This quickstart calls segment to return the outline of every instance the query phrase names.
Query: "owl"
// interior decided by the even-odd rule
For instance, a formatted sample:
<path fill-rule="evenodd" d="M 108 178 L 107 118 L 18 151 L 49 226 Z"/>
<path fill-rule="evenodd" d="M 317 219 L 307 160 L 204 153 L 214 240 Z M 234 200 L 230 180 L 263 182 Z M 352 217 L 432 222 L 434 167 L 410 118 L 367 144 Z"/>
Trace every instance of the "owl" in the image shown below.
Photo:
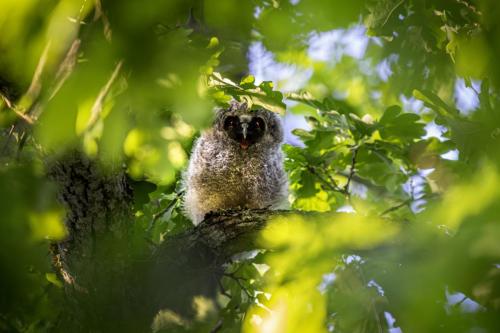
<path fill-rule="evenodd" d="M 264 109 L 250 110 L 246 104 L 233 101 L 228 109 L 217 109 L 215 120 L 212 127 L 201 135 L 194 144 L 188 167 L 183 176 L 183 181 L 186 191 L 183 204 L 186 215 L 191 218 L 192 222 L 196 225 L 202 221 L 207 213 L 230 209 L 257 209 L 267 208 L 272 209 L 285 208 L 287 204 L 287 195 L 288 183 L 286 174 L 283 168 L 283 155 L 281 148 L 284 134 L 280 118 L 274 113 Z"/>

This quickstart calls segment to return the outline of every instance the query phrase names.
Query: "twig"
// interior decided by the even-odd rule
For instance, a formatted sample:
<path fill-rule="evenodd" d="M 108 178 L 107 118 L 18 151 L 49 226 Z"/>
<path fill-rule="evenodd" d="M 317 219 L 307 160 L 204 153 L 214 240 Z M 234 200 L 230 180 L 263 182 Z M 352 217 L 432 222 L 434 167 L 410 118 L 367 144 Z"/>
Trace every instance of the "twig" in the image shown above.
<path fill-rule="evenodd" d="M 217 81 L 226 85 L 229 85 L 240 90 L 244 90 L 244 89 L 237 85 L 231 82 L 227 82 L 223 80 L 212 74 L 213 75 L 210 75 L 211 78 L 216 80 Z"/>
<path fill-rule="evenodd" d="M 218 279 L 218 283 L 220 290 L 221 294 L 229 298 L 230 299 L 232 298 L 230 294 L 226 291 L 222 284 L 220 279 Z"/>
<path fill-rule="evenodd" d="M 18 108 L 14 103 L 10 101 L 7 97 L 0 93 L 0 96 L 8 108 L 14 112 L 14 113 L 25 121 L 30 125 L 34 123 L 34 120 L 28 115 L 24 113 L 20 110 Z"/>
<path fill-rule="evenodd" d="M 176 204 L 179 198 L 183 195 L 185 191 L 184 190 L 180 190 L 182 191 L 177 192 L 175 197 L 169 204 L 168 206 L 159 212 L 153 215 L 153 219 L 156 220 L 169 210 L 172 206 Z"/>
<path fill-rule="evenodd" d="M 173 208 L 173 207 L 184 193 L 184 191 L 183 190 L 176 193 L 176 197 L 163 209 L 157 213 L 153 214 L 153 218 L 147 230 L 148 233 L 152 230 L 157 220 L 162 216 L 168 211 Z"/>
<path fill-rule="evenodd" d="M 326 175 L 328 179 L 334 186 L 335 187 L 340 190 L 341 190 L 334 178 L 328 173 L 326 173 Z"/>
<path fill-rule="evenodd" d="M 46 45 L 38 62 L 29 87 L 24 96 L 28 98 L 29 102 L 29 106 L 25 108 L 19 108 L 1 93 L 0 95 L 8 107 L 29 125 L 33 125 L 40 115 L 42 109 L 36 102 L 42 88 L 42 75 L 47 61 L 48 55 L 51 45 L 50 40 Z M 73 42 L 68 53 L 61 66 L 63 68 L 70 54 L 74 54 L 74 58 L 76 58 L 76 54 L 79 44 L 79 39 Z M 26 131 L 19 127 L 22 133 L 20 137 L 22 138 L 18 151 L 21 150 L 28 135 Z M 66 74 L 56 87 L 54 94 L 50 97 L 54 95 L 71 72 L 73 67 L 71 67 L 69 71 L 66 69 Z M 9 138 L 18 125 L 16 124 L 9 135 Z"/>
<path fill-rule="evenodd" d="M 359 147 L 359 146 L 353 148 L 352 153 L 353 153 L 351 163 L 350 169 L 347 181 L 344 187 L 344 193 L 347 193 L 345 194 L 350 195 L 349 188 L 350 184 L 355 172 L 356 160 L 357 154 Z"/>
<path fill-rule="evenodd" d="M 390 192 L 384 187 L 373 183 L 366 179 L 360 177 L 355 174 L 352 177 L 352 181 L 356 181 L 355 182 L 365 186 L 374 191 L 378 194 L 380 195 L 387 196 L 385 197 L 390 196 Z M 350 177 L 349 176 L 349 173 L 343 172 L 339 172 L 338 174 L 346 178 Z"/>
<path fill-rule="evenodd" d="M 335 181 L 333 181 L 333 184 L 328 181 L 321 176 L 317 171 L 315 167 L 308 165 L 306 167 L 309 172 L 315 176 L 326 186 L 331 190 L 336 192 L 340 192 L 341 193 L 346 194 L 345 190 L 341 189 L 343 188 L 338 187 Z"/>
<path fill-rule="evenodd" d="M 41 88 L 41 76 L 45 66 L 47 60 L 48 52 L 52 43 L 49 41 L 45 47 L 40 58 L 34 73 L 30 86 L 27 91 L 25 95 L 29 97 L 33 101 L 39 95 Z"/>
<path fill-rule="evenodd" d="M 248 290 L 241 282 L 240 280 L 245 280 L 244 278 L 238 277 L 231 273 L 224 273 L 223 275 L 235 280 L 238 285 L 245 293 L 249 298 L 250 299 L 254 299 L 254 297 Z"/>
<path fill-rule="evenodd" d="M 458 302 L 454 304 L 453 303 L 453 308 L 459 308 L 468 298 L 465 294 L 464 297 Z"/>
<path fill-rule="evenodd" d="M 96 21 L 100 18 L 101 18 L 103 25 L 103 32 L 105 37 L 108 42 L 110 42 L 112 37 L 112 32 L 110 23 L 108 18 L 105 14 L 102 8 L 101 0 L 96 0 L 95 3 L 95 10 L 94 21 Z"/>
<path fill-rule="evenodd" d="M 382 216 L 383 216 L 391 212 L 398 210 L 398 209 L 407 205 L 412 202 L 412 199 L 410 198 L 395 206 L 389 208 L 384 211 L 379 215 Z"/>
<path fill-rule="evenodd" d="M 405 0 L 402 0 L 394 6 L 390 11 L 386 17 L 382 25 L 381 25 L 382 27 L 385 26 L 385 25 L 388 21 L 394 12 L 404 1 Z"/>
<path fill-rule="evenodd" d="M 111 76 L 105 85 L 101 90 L 92 107 L 91 111 L 91 115 L 89 120 L 87 124 L 87 130 L 93 126 L 97 120 L 102 110 L 104 98 L 107 96 L 112 85 L 119 73 L 123 63 L 123 61 L 119 61 L 114 70 Z"/>
<path fill-rule="evenodd" d="M 69 76 L 72 73 L 76 63 L 78 53 L 81 43 L 81 39 L 75 39 L 68 50 L 64 59 L 60 65 L 55 79 L 56 81 L 55 86 L 49 98 L 50 100 L 55 96 Z"/>
<path fill-rule="evenodd" d="M 223 323 L 223 321 L 221 318 L 216 324 L 212 330 L 211 329 L 210 333 L 215 333 L 219 331 L 222 327 Z"/>

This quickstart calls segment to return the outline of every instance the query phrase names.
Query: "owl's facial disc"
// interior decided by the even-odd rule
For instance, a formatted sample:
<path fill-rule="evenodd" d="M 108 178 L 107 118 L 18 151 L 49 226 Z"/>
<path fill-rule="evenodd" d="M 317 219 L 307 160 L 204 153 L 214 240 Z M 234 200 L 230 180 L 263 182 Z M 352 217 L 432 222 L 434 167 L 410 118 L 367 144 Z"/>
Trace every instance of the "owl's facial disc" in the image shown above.
<path fill-rule="evenodd" d="M 265 124 L 264 120 L 260 117 L 254 117 L 245 115 L 240 117 L 238 116 L 228 116 L 224 121 L 224 129 L 230 138 L 234 140 L 239 143 L 241 149 L 246 150 L 252 145 L 256 143 L 261 139 L 264 134 L 265 130 Z"/>

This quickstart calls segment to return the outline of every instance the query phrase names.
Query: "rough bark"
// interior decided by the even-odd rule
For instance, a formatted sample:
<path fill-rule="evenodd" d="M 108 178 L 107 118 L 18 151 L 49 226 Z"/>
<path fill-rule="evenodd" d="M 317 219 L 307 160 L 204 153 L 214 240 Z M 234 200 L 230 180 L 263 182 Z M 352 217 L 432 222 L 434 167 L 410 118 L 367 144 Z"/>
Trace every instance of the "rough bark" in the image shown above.
<path fill-rule="evenodd" d="M 65 222 L 68 233 L 67 239 L 52 246 L 53 261 L 55 270 L 65 282 L 66 310 L 62 317 L 61 330 L 85 331 L 97 329 L 100 323 L 119 318 L 123 310 L 112 303 L 119 300 L 123 303 L 132 296 L 127 284 L 121 276 L 128 268 L 131 255 L 125 251 L 133 218 L 132 203 L 132 190 L 128 185 L 123 169 L 106 169 L 76 151 L 48 162 L 48 176 L 59 185 L 59 199 L 66 209 L 66 217 Z"/>
<path fill-rule="evenodd" d="M 66 240 L 54 245 L 55 254 L 58 260 L 63 266 L 58 268 L 66 269 L 74 275 L 93 274 L 92 271 L 99 270 L 100 263 L 94 260 L 102 249 L 99 242 L 102 237 L 120 240 L 125 239 L 132 220 L 132 191 L 126 180 L 124 173 L 120 170 L 110 170 L 106 172 L 93 161 L 76 152 L 72 152 L 61 159 L 49 163 L 49 177 L 59 185 L 59 200 L 66 208 L 66 216 L 65 223 L 69 235 Z M 74 277 L 69 282 L 78 284 Z"/>
<path fill-rule="evenodd" d="M 289 214 L 293 212 L 286 210 L 246 209 L 244 210 L 232 210 L 214 213 L 207 216 L 203 222 L 191 230 L 187 231 L 185 235 L 178 236 L 181 239 L 185 239 L 186 244 L 194 244 L 201 243 L 215 253 L 220 261 L 225 261 L 233 255 L 243 251 L 247 251 L 253 249 L 258 245 L 255 242 L 257 234 L 266 224 L 272 216 Z"/>

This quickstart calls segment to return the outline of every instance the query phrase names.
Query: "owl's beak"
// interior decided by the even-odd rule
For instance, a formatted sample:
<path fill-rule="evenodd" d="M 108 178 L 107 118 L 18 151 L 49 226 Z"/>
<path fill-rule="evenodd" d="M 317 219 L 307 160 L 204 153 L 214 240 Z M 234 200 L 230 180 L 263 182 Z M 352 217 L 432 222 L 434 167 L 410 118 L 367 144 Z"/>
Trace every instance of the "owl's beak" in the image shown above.
<path fill-rule="evenodd" d="M 248 128 L 249 124 L 247 123 L 243 123 L 241 124 L 242 130 L 242 134 L 244 139 L 246 140 L 248 131 Z"/>

